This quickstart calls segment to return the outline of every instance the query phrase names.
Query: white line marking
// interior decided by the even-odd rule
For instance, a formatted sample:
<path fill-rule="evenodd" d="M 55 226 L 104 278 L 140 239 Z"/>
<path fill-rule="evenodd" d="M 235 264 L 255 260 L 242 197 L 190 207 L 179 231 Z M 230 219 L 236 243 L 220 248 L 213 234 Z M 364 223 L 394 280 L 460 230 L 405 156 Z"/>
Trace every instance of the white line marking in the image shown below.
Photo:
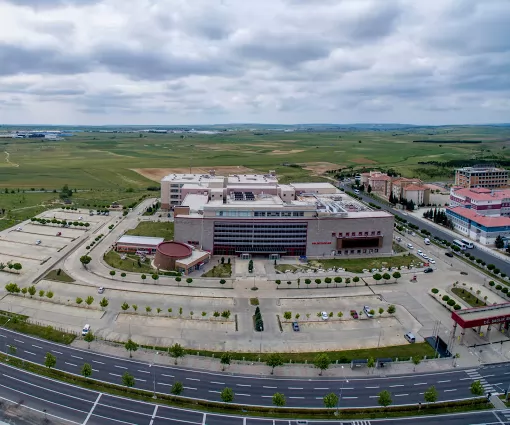
<path fill-rule="evenodd" d="M 272 386 L 263 386 L 263 388 L 271 389 L 275 389 L 278 387 Z"/>
<path fill-rule="evenodd" d="M 248 397 L 252 395 L 248 394 L 237 393 L 236 396 L 248 396 Z"/>
<path fill-rule="evenodd" d="M 150 374 L 150 371 L 141 370 L 137 370 L 138 372 Z"/>
<path fill-rule="evenodd" d="M 94 372 L 99 372 L 99 370 L 93 369 L 91 370 Z"/>
<path fill-rule="evenodd" d="M 216 391 L 210 390 L 207 392 L 212 393 L 222 393 L 220 391 Z"/>
<path fill-rule="evenodd" d="M 118 374 L 109 373 L 109 375 L 120 377 L 122 376 Z"/>
<path fill-rule="evenodd" d="M 395 397 L 402 396 L 407 396 L 410 394 L 395 394 Z"/>
<path fill-rule="evenodd" d="M 152 417 L 151 418 L 150 425 L 153 425 L 154 418 L 155 418 L 157 413 L 158 405 L 155 405 L 155 406 Z"/>
<path fill-rule="evenodd" d="M 422 385 L 426 385 L 428 383 L 415 383 L 414 386 Z"/>
<path fill-rule="evenodd" d="M 380 387 L 378 386 L 368 386 L 364 388 L 368 389 L 377 389 Z"/>
<path fill-rule="evenodd" d="M 67 362 L 65 362 L 65 364 L 70 365 L 76 367 L 77 367 L 77 365 Z"/>
<path fill-rule="evenodd" d="M 290 396 L 289 399 L 304 399 L 304 397 L 299 397 L 293 396 L 295 397 Z"/>
<path fill-rule="evenodd" d="M 246 387 L 251 387 L 251 385 L 249 384 L 236 384 L 237 386 Z"/>
<path fill-rule="evenodd" d="M 459 379 L 460 381 L 465 380 L 473 380 L 474 378 L 469 377 L 467 378 L 461 378 Z"/>
<path fill-rule="evenodd" d="M 158 385 L 171 386 L 173 385 L 171 384 L 163 383 L 159 382 L 157 382 Z"/>
<path fill-rule="evenodd" d="M 169 377 L 173 378 L 175 376 L 166 374 L 161 374 L 162 376 Z"/>
<path fill-rule="evenodd" d="M 58 354 L 62 355 L 64 353 L 55 350 L 51 350 L 52 352 Z"/>
<path fill-rule="evenodd" d="M 446 389 L 448 390 L 444 390 L 444 392 L 448 392 L 455 391 L 458 389 Z"/>
<path fill-rule="evenodd" d="M 24 352 L 28 354 L 36 356 L 35 355 L 37 354 L 24 350 Z"/>
<path fill-rule="evenodd" d="M 263 396 L 265 395 L 261 396 L 263 398 L 271 398 L 274 396 Z M 319 397 L 319 399 L 322 399 L 322 397 Z"/>
<path fill-rule="evenodd" d="M 194 378 L 186 378 L 186 380 L 196 381 L 200 381 L 200 379 Z"/>
<path fill-rule="evenodd" d="M 405 385 L 401 384 L 396 384 L 398 385 L 392 385 L 388 386 L 391 388 L 396 387 L 402 387 Z"/>
<path fill-rule="evenodd" d="M 72 355 L 70 356 L 77 359 L 83 360 L 83 358 L 78 356 Z"/>
<path fill-rule="evenodd" d="M 114 365 L 114 367 L 122 369 L 127 369 L 127 367 L 120 366 L 116 365 Z"/>
<path fill-rule="evenodd" d="M 14 339 L 14 341 L 19 343 L 23 343 L 25 342 L 20 340 Z"/>
<path fill-rule="evenodd" d="M 146 380 L 144 379 L 139 378 L 135 378 L 137 382 L 138 381 L 146 382 Z"/>
<path fill-rule="evenodd" d="M 438 383 L 442 383 L 451 382 L 451 380 L 441 380 L 443 381 L 438 381 Z"/>
<path fill-rule="evenodd" d="M 345 396 L 341 398 L 345 399 L 356 399 L 359 397 L 349 396 Z"/>
<path fill-rule="evenodd" d="M 184 386 L 183 388 L 191 390 L 197 390 L 197 388 L 189 387 Z"/>
<path fill-rule="evenodd" d="M 380 396 L 376 395 L 374 396 L 369 396 L 369 398 L 377 398 Z"/>
<path fill-rule="evenodd" d="M 314 390 L 329 390 L 329 388 L 314 388 Z"/>
<path fill-rule="evenodd" d="M 100 364 L 104 364 L 103 365 L 106 363 L 94 360 L 92 360 L 92 362 Z"/>
<path fill-rule="evenodd" d="M 32 344 L 32 345 L 34 348 L 43 349 L 42 347 Z"/>
<path fill-rule="evenodd" d="M 288 387 L 289 390 L 303 390 L 303 388 L 295 387 Z"/>
<path fill-rule="evenodd" d="M 100 392 L 97 398 L 87 416 L 82 424 L 82 425 L 86 425 L 92 414 L 99 401 L 99 400 L 102 395 Z"/>
<path fill-rule="evenodd" d="M 211 384 L 224 385 L 225 385 L 225 383 L 213 381 L 211 381 Z"/>
<path fill-rule="evenodd" d="M 489 374 L 491 375 L 483 375 L 481 376 L 485 378 L 489 377 L 493 377 L 496 375 L 493 374 Z"/>

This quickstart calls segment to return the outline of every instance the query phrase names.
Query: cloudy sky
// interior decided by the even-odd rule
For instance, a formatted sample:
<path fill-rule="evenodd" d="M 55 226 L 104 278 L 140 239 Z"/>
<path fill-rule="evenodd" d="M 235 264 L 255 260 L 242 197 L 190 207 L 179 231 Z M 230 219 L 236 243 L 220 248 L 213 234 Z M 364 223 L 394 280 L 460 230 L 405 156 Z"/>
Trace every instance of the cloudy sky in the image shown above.
<path fill-rule="evenodd" d="M 253 122 L 276 123 L 345 123 L 364 122 L 433 124 L 510 122 L 510 0 L 0 0 L 0 123 L 95 124 L 196 124 Z"/>

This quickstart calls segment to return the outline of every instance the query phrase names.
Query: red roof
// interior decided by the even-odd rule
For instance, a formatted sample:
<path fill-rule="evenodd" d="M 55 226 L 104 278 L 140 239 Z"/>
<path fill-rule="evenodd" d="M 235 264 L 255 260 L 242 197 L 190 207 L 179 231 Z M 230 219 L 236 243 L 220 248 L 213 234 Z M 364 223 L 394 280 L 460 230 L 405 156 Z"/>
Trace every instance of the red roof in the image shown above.
<path fill-rule="evenodd" d="M 426 188 L 424 186 L 414 185 L 416 184 L 412 184 L 407 186 L 403 189 L 406 191 L 424 191 Z"/>
<path fill-rule="evenodd" d="M 491 227 L 510 226 L 510 217 L 502 217 L 500 216 L 496 217 L 480 215 L 474 210 L 458 206 L 459 207 L 447 207 L 447 210 L 450 210 L 456 214 L 486 227 Z"/>
<path fill-rule="evenodd" d="M 491 191 L 490 189 L 482 188 L 463 188 L 458 190 L 454 190 L 452 194 L 456 195 L 469 198 L 475 200 L 483 201 L 484 200 L 492 200 L 499 199 L 510 198 L 510 189 L 501 190 L 497 190 Z"/>

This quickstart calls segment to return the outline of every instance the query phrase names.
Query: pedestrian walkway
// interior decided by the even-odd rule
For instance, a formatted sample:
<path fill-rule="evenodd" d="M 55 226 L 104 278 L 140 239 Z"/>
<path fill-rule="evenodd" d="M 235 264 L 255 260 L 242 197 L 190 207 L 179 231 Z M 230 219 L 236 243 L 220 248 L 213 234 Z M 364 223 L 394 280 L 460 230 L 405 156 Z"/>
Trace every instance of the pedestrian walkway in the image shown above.
<path fill-rule="evenodd" d="M 352 421 L 352 425 L 369 425 L 372 423 L 368 420 L 354 420 L 356 421 Z"/>
<path fill-rule="evenodd" d="M 491 393 L 492 395 L 496 395 L 500 394 L 493 386 L 489 384 L 485 378 L 475 369 L 471 369 L 466 371 L 467 375 L 474 381 L 480 381 L 486 393 Z"/>

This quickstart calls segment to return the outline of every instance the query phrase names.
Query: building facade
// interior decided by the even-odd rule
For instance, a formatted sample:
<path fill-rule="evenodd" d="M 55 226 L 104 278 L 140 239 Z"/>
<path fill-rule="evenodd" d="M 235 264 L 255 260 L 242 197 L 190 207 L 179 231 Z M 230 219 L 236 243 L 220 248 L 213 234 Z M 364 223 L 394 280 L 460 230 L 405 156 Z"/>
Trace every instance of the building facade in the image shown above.
<path fill-rule="evenodd" d="M 463 188 L 455 187 L 450 190 L 450 206 L 461 206 L 475 211 L 481 215 L 510 217 L 510 189 L 492 190 L 485 188 Z"/>
<path fill-rule="evenodd" d="M 147 253 L 148 254 L 152 254 L 156 253 L 157 248 L 164 240 L 164 238 L 153 237 L 137 236 L 124 235 L 116 242 L 115 246 L 115 250 L 119 252 L 124 252 L 133 253 L 138 251 Z"/>
<path fill-rule="evenodd" d="M 224 177 L 223 197 L 212 197 L 213 190 L 208 191 L 209 195 L 203 205 L 197 205 L 199 198 L 192 195 L 205 194 L 203 185 L 197 185 L 195 194 L 189 186 L 186 196 L 174 211 L 175 231 L 175 240 L 209 251 L 215 255 L 238 255 L 246 258 L 253 255 L 275 258 L 286 256 L 330 257 L 335 256 L 371 256 L 391 253 L 394 217 L 386 211 L 375 211 L 347 195 L 328 183 L 294 183 L 281 186 L 274 175 L 239 176 Z"/>
<path fill-rule="evenodd" d="M 492 189 L 501 188 L 507 188 L 509 185 L 509 171 L 501 168 L 489 167 L 483 167 L 466 167 L 455 170 L 455 186 L 458 186 L 466 188 L 475 188 L 475 187 Z"/>

